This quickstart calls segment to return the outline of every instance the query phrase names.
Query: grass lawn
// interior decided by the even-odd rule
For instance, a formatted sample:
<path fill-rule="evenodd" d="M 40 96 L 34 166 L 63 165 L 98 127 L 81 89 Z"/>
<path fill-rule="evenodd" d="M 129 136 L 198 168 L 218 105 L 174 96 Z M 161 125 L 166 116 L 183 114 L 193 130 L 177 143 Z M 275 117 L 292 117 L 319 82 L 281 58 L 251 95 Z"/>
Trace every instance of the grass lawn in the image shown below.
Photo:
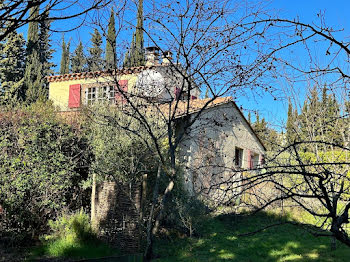
<path fill-rule="evenodd" d="M 58 257 L 62 258 L 79 259 L 84 259 L 105 257 L 115 255 L 120 255 L 120 251 L 112 248 L 105 244 L 101 242 L 82 243 L 72 242 L 64 240 L 58 240 L 51 243 L 46 244 L 39 247 L 34 248 L 31 253 L 31 256 L 29 256 L 29 260 L 46 257 L 51 258 Z"/>
<path fill-rule="evenodd" d="M 221 261 L 253 262 L 268 261 L 278 262 L 287 261 L 317 261 L 324 262 L 350 261 L 350 248 L 338 243 L 336 251 L 330 251 L 330 239 L 322 237 L 315 237 L 300 227 L 294 225 L 286 224 L 270 228 L 256 234 L 249 236 L 239 236 L 237 235 L 255 231 L 269 225 L 278 223 L 280 220 L 273 215 L 263 213 L 253 216 L 247 215 L 243 216 L 223 215 L 211 218 L 201 224 L 201 237 L 195 238 L 181 238 L 174 236 L 170 236 L 158 239 L 155 245 L 155 254 L 159 257 L 154 262 L 165 262 L 179 261 L 188 262 Z"/>

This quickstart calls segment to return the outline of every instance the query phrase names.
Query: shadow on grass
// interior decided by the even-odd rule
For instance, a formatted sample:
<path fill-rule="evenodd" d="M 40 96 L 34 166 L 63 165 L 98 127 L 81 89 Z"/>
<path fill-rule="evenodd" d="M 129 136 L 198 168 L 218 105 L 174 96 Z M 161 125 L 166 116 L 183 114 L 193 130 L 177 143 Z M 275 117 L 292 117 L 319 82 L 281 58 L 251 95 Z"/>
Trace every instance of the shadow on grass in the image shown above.
<path fill-rule="evenodd" d="M 350 248 L 339 243 L 336 251 L 330 252 L 330 238 L 317 238 L 302 228 L 294 225 L 286 224 L 270 228 L 256 234 L 248 236 L 239 236 L 239 235 L 255 231 L 267 226 L 278 223 L 287 219 L 264 213 L 252 215 L 223 215 L 208 219 L 201 226 L 201 237 L 197 238 L 176 238 L 158 239 L 155 245 L 155 252 L 159 258 L 154 260 L 156 262 L 163 262 L 182 261 L 186 262 L 203 261 L 267 261 L 275 262 L 284 261 L 345 261 L 349 261 L 350 255 Z"/>
<path fill-rule="evenodd" d="M 113 249 L 106 244 L 98 241 L 94 242 L 84 243 L 78 244 L 80 243 L 70 243 L 66 241 L 61 241 L 57 241 L 51 242 L 44 245 L 36 248 L 32 251 L 32 255 L 30 258 L 30 260 L 36 259 L 44 257 L 58 257 L 62 258 L 83 259 L 96 258 L 109 256 L 116 255 L 120 254 L 119 250 Z"/>

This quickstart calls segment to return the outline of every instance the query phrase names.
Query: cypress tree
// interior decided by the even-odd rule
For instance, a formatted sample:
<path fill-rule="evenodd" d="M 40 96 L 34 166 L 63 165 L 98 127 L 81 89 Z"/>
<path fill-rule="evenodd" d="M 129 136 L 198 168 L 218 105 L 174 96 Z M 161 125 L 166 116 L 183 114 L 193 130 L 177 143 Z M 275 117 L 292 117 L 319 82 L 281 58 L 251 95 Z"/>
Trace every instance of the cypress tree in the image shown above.
<path fill-rule="evenodd" d="M 115 21 L 114 12 L 112 8 L 111 13 L 111 14 L 108 25 L 108 29 L 106 43 L 105 59 L 106 61 L 106 69 L 112 69 L 116 67 L 116 36 Z"/>
<path fill-rule="evenodd" d="M 55 65 L 51 62 L 49 61 L 52 59 L 54 50 L 52 48 L 49 31 L 50 33 L 50 28 L 51 22 L 47 19 L 49 16 L 49 11 L 47 8 L 44 13 L 42 15 L 43 20 L 40 21 L 39 26 L 40 31 L 39 34 L 40 56 L 40 60 L 42 64 L 43 68 L 43 75 L 46 76 L 53 75 L 53 72 L 54 73 L 52 69 Z"/>
<path fill-rule="evenodd" d="M 24 79 L 24 83 L 26 91 L 26 99 L 27 103 L 32 103 L 38 100 L 38 99 L 42 100 L 47 99 L 47 93 L 43 81 L 42 69 L 42 65 L 40 61 L 40 57 L 39 50 L 40 52 L 39 37 L 39 23 L 35 21 L 29 22 L 27 40 L 26 61 L 26 65 Z M 39 6 L 35 6 L 30 9 L 30 18 L 33 19 L 39 17 Z"/>
<path fill-rule="evenodd" d="M 136 31 L 134 32 L 132 42 L 128 53 L 126 54 L 124 62 L 124 66 L 127 67 L 143 66 L 145 63 L 144 45 L 143 32 L 143 0 L 139 0 L 138 5 L 137 18 L 137 22 Z"/>
<path fill-rule="evenodd" d="M 68 74 L 69 72 L 69 60 L 70 56 L 69 53 L 70 43 L 66 44 L 65 41 L 64 36 L 62 39 L 62 50 L 60 66 L 60 74 Z"/>
<path fill-rule="evenodd" d="M 97 29 L 94 29 L 94 32 L 91 36 L 92 47 L 89 50 L 89 54 L 88 63 L 89 71 L 99 71 L 103 69 L 103 62 L 102 55 L 103 51 L 101 47 L 102 43 L 102 39 L 101 35 Z"/>
<path fill-rule="evenodd" d="M 71 59 L 72 71 L 74 73 L 78 73 L 86 71 L 86 59 L 84 55 L 84 52 L 82 42 L 80 41 L 74 52 L 74 53 Z"/>
<path fill-rule="evenodd" d="M 292 143 L 295 142 L 295 137 L 296 139 L 295 133 L 296 129 L 295 124 L 296 120 L 294 114 L 293 107 L 290 99 L 289 98 L 288 105 L 288 111 L 286 127 L 286 138 L 288 143 Z"/>
<path fill-rule="evenodd" d="M 13 105 L 17 104 L 19 101 L 23 101 L 25 97 L 24 82 L 25 60 L 26 53 L 25 46 L 25 41 L 22 34 L 19 34 L 15 31 L 14 31 L 7 35 L 4 41 L 0 45 L 0 104 L 4 104 Z"/>

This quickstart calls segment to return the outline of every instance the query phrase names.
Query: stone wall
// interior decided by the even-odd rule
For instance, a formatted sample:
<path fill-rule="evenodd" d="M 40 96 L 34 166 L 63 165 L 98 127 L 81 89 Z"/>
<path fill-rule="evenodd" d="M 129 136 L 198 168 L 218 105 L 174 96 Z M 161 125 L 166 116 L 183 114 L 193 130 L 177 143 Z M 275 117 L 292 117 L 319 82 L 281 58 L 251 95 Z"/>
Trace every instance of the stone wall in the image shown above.
<path fill-rule="evenodd" d="M 117 183 L 115 182 L 106 181 L 96 186 L 95 201 L 95 212 L 91 213 L 96 215 L 93 220 L 94 227 L 98 230 L 100 237 L 110 243 L 124 252 L 133 253 L 139 252 L 141 248 L 141 244 L 140 213 L 140 200 L 141 186 L 139 182 L 134 182 L 126 184 Z"/>

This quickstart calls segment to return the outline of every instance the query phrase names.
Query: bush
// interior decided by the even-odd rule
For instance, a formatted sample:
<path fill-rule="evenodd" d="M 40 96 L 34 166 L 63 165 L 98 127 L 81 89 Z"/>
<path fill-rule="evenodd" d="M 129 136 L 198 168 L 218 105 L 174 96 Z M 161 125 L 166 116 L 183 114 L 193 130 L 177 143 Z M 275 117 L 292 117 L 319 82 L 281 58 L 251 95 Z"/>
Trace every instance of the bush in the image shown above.
<path fill-rule="evenodd" d="M 11 239 L 16 243 L 27 238 L 35 238 L 47 230 L 47 221 L 55 218 L 59 210 L 66 207 L 71 210 L 79 208 L 84 203 L 80 183 L 87 177 L 88 147 L 86 140 L 80 131 L 68 125 L 57 119 L 53 109 L 49 104 L 42 104 L 20 110 L 0 113 L 0 205 L 4 209 L 0 214 L 0 234 Z"/>
<path fill-rule="evenodd" d="M 190 196 L 184 188 L 182 181 L 178 179 L 171 198 L 166 204 L 165 211 L 166 213 L 164 222 L 165 226 L 169 225 L 170 227 L 174 227 L 182 231 L 190 236 L 196 235 L 200 234 L 200 230 L 201 222 L 205 217 L 207 213 L 208 209 L 203 202 L 198 199 L 194 196 Z M 178 176 L 181 177 L 181 175 Z"/>
<path fill-rule="evenodd" d="M 71 214 L 64 214 L 56 219 L 55 221 L 51 220 L 49 222 L 51 233 L 42 237 L 43 246 L 36 248 L 33 252 L 34 257 L 42 256 L 59 257 L 86 258 L 94 258 L 118 254 L 118 251 L 110 248 L 109 246 L 99 241 L 91 226 L 89 216 L 81 210 L 82 211 Z"/>
<path fill-rule="evenodd" d="M 75 243 L 88 243 L 89 241 L 96 240 L 96 236 L 92 229 L 89 216 L 81 210 L 77 212 L 70 215 L 65 214 L 57 218 L 55 221 L 51 220 L 48 222 L 52 234 L 44 236 L 45 241 L 54 241 L 62 239 L 70 240 Z"/>

